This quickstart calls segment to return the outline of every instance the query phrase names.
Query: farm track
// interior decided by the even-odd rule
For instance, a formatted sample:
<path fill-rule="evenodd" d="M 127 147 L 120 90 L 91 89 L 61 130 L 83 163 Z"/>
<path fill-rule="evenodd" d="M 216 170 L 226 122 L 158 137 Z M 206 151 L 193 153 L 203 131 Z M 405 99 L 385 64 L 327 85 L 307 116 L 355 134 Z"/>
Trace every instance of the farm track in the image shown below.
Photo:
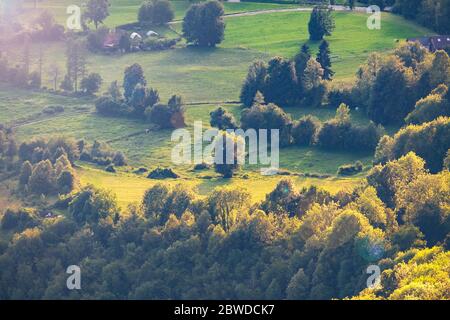
<path fill-rule="evenodd" d="M 77 115 L 88 114 L 95 113 L 91 110 L 88 110 L 84 111 L 74 112 L 62 113 L 54 116 L 50 116 L 37 120 L 27 120 L 23 121 L 17 120 L 12 122 L 10 126 L 10 127 L 14 129 L 26 126 L 31 125 L 37 124 L 49 121 L 54 119 L 59 118 L 71 117 Z"/>
<path fill-rule="evenodd" d="M 263 14 L 279 13 L 286 12 L 311 12 L 313 9 L 313 7 L 300 7 L 298 8 L 272 9 L 260 10 L 224 14 L 224 18 L 234 17 L 251 16 Z M 336 11 L 352 11 L 345 6 L 336 5 L 332 5 L 331 8 Z M 355 7 L 352 12 L 361 12 L 365 13 L 367 9 L 366 7 Z M 176 19 L 168 24 L 175 24 L 179 23 L 183 21 L 182 19 Z M 388 11 L 387 7 L 385 10 Z"/>

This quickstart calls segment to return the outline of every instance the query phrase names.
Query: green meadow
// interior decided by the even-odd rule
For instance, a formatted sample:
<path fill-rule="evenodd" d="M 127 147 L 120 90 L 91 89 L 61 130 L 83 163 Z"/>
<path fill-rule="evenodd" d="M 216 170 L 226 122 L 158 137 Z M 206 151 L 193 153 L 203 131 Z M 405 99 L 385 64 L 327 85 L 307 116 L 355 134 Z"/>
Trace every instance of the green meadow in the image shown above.
<path fill-rule="evenodd" d="M 143 0 L 110 0 L 111 7 L 110 10 L 110 16 L 104 21 L 105 25 L 112 27 L 123 24 L 126 24 L 137 20 L 137 13 L 141 4 L 145 1 Z M 233 3 L 223 2 L 225 13 L 229 14 L 261 10 L 268 10 L 284 8 L 293 8 L 298 7 L 298 5 L 289 3 L 283 4 L 250 2 Z M 53 13 L 56 19 L 60 23 L 65 23 L 68 16 L 66 12 L 68 6 L 73 5 L 77 5 L 81 7 L 87 2 L 83 0 L 49 0 L 44 3 L 39 3 L 38 8 L 47 10 Z M 179 20 L 183 18 L 186 11 L 192 2 L 188 1 L 178 1 L 176 0 L 171 2 L 175 12 L 175 20 Z M 33 6 L 30 2 L 27 7 L 33 8 Z"/>
<path fill-rule="evenodd" d="M 269 60 L 271 56 L 279 55 L 292 58 L 303 43 L 307 42 L 315 52 L 319 43 L 309 43 L 307 27 L 309 12 L 281 12 L 246 16 L 227 17 L 226 24 L 225 41 L 216 48 L 208 49 L 190 48 L 181 44 L 176 49 L 159 52 L 141 52 L 122 55 L 108 55 L 88 54 L 88 67 L 90 71 L 99 73 L 104 79 L 103 91 L 113 80 L 122 80 L 124 68 L 136 62 L 140 63 L 144 68 L 146 77 L 150 86 L 158 89 L 163 99 L 167 99 L 174 93 L 182 95 L 187 102 L 205 102 L 236 101 L 239 96 L 239 91 L 249 65 L 256 59 Z M 359 13 L 335 12 L 336 22 L 336 29 L 328 39 L 332 53 L 332 60 L 337 82 L 351 82 L 358 68 L 367 58 L 371 52 L 385 53 L 393 49 L 398 42 L 410 37 L 431 33 L 423 28 L 392 14 L 383 14 L 381 30 L 368 30 L 366 26 L 367 15 Z M 63 43 L 53 43 L 41 48 L 45 57 L 52 57 L 51 61 L 44 61 L 44 70 L 51 64 L 58 64 L 63 74 L 65 67 L 65 47 Z M 50 76 L 44 71 L 44 86 L 52 87 Z M 9 55 L 12 60 L 18 57 L 16 48 L 12 48 Z M 169 36 L 177 36 L 170 30 L 161 30 Z M 173 28 L 180 29 L 181 23 L 176 23 Z M 33 52 L 39 52 L 38 47 Z"/>
<path fill-rule="evenodd" d="M 122 55 L 101 55 L 88 53 L 88 71 L 99 73 L 104 80 L 102 91 L 114 80 L 121 82 L 124 68 L 136 62 L 143 66 L 149 87 L 157 88 L 163 101 L 167 100 L 172 94 L 181 94 L 188 104 L 186 115 L 188 130 L 192 131 L 193 121 L 202 121 L 204 126 L 209 126 L 209 113 L 220 105 L 232 112 L 236 118 L 240 118 L 241 106 L 229 102 L 238 100 L 240 89 L 249 65 L 256 59 L 267 60 L 276 55 L 292 57 L 303 43 L 308 42 L 315 52 L 319 43 L 309 43 L 307 27 L 309 12 L 280 12 L 226 17 L 225 41 L 216 48 L 206 49 L 187 47 L 182 43 L 173 50 L 148 53 L 141 52 Z M 143 167 L 150 169 L 160 166 L 166 167 L 171 166 L 171 130 L 152 130 L 146 134 L 149 125 L 137 120 L 102 117 L 96 114 L 92 100 L 82 100 L 39 92 L 27 92 L 0 87 L 0 121 L 17 125 L 16 131 L 19 138 L 25 140 L 33 137 L 68 136 L 89 141 L 98 140 L 108 142 L 113 149 L 123 151 L 129 160 L 129 166 L 122 168 L 115 174 L 108 173 L 99 167 L 88 166 L 82 163 L 78 171 L 82 184 L 90 183 L 109 189 L 116 193 L 122 206 L 139 199 L 147 188 L 158 182 L 133 173 L 136 168 Z M 359 13 L 335 12 L 336 30 L 329 38 L 337 82 L 351 82 L 358 68 L 372 51 L 384 53 L 393 49 L 398 42 L 410 37 L 429 34 L 429 31 L 399 17 L 384 13 L 381 30 L 368 30 L 366 26 L 367 15 Z M 333 192 L 354 186 L 364 177 L 364 173 L 351 178 L 336 177 L 336 173 L 339 166 L 361 160 L 367 170 L 371 164 L 373 155 L 324 151 L 317 148 L 304 148 L 293 147 L 280 150 L 280 167 L 289 172 L 296 185 L 300 187 L 315 184 L 319 185 Z M 279 176 L 268 177 L 260 175 L 258 168 L 247 165 L 233 180 L 222 179 L 211 169 L 195 173 L 190 165 L 173 168 L 182 178 L 175 180 L 167 180 L 169 184 L 184 183 L 190 185 L 199 195 L 205 196 L 216 186 L 244 186 L 252 193 L 253 201 L 260 201 L 283 177 Z M 112 0 L 111 15 L 105 23 L 111 26 L 135 21 L 140 0 Z M 57 64 L 61 70 L 61 82 L 65 67 L 64 43 L 51 43 L 41 47 L 45 57 L 51 57 L 51 61 L 44 58 L 44 71 L 52 64 Z M 293 7 L 288 5 L 249 3 L 225 3 L 226 13 Z M 324 121 L 333 117 L 335 110 L 294 108 L 285 109 L 295 120 L 310 113 Z M 78 1 L 47 1 L 39 6 L 55 13 L 59 21 L 63 21 L 65 7 Z M 177 19 L 182 18 L 189 2 L 173 1 Z M 43 113 L 44 108 L 51 105 L 63 105 L 65 109 L 63 113 L 51 115 Z M 352 111 L 352 120 L 360 125 L 369 122 L 364 113 Z M 50 76 L 44 72 L 44 86 L 52 87 Z M 177 36 L 171 29 L 157 29 L 171 37 Z M 16 48 L 10 51 L 10 60 L 19 57 Z M 326 175 L 330 178 L 306 178 L 305 175 Z M 181 24 L 176 21 L 171 27 L 179 31 Z"/>

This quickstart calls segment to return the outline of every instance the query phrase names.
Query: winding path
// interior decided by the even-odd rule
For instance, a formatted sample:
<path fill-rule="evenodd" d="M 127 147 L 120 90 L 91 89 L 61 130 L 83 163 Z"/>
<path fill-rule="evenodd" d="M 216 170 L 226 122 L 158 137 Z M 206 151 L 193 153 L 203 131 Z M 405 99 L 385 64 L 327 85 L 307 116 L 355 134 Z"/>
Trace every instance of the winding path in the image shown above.
<path fill-rule="evenodd" d="M 225 14 L 224 17 L 227 18 L 247 16 L 251 16 L 263 14 L 279 13 L 284 12 L 311 12 L 313 9 L 313 7 L 300 7 L 296 8 L 271 9 L 258 10 L 242 12 L 232 13 Z M 367 7 L 354 7 L 353 10 L 350 10 L 349 7 L 340 5 L 330 5 L 331 8 L 336 11 L 345 11 L 352 12 L 350 11 L 364 13 L 367 11 Z M 174 20 L 168 24 L 176 24 L 182 22 L 182 20 Z M 385 8 L 384 11 L 390 11 L 390 8 Z"/>

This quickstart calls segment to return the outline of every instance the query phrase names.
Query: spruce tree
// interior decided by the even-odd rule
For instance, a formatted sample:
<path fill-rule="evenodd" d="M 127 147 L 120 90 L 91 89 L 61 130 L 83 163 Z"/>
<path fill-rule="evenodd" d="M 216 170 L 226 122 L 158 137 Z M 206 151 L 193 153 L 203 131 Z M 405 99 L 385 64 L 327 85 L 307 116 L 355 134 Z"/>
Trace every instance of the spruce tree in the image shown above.
<path fill-rule="evenodd" d="M 328 42 L 324 40 L 321 44 L 319 48 L 319 51 L 317 55 L 317 59 L 316 59 L 321 65 L 324 71 L 322 80 L 332 80 L 333 77 L 335 73 L 331 68 L 332 64 L 331 65 L 330 51 Z"/>
<path fill-rule="evenodd" d="M 325 6 L 315 6 L 311 14 L 310 20 L 308 26 L 310 36 L 310 40 L 315 41 L 322 40 L 324 36 L 329 36 L 335 27 L 334 19 L 332 15 L 332 9 Z"/>

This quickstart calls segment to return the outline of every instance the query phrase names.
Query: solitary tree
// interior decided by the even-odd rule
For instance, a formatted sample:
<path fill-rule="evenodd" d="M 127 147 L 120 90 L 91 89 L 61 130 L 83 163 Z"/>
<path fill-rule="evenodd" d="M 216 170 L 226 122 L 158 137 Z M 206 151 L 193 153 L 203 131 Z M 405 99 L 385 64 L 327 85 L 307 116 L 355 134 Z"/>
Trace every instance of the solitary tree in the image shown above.
<path fill-rule="evenodd" d="M 215 110 L 210 113 L 210 122 L 211 126 L 219 128 L 221 130 L 232 129 L 236 129 L 237 127 L 236 121 L 233 115 L 222 107 L 219 107 L 219 108 Z"/>
<path fill-rule="evenodd" d="M 355 6 L 355 0 L 347 0 L 347 4 L 351 10 L 353 10 Z"/>
<path fill-rule="evenodd" d="M 78 89 L 78 83 L 80 78 L 83 78 L 86 71 L 86 67 L 87 63 L 86 59 L 86 55 L 83 43 L 79 41 L 74 40 L 70 39 L 67 43 L 66 53 L 67 63 L 66 61 L 67 73 L 68 77 L 70 81 L 73 85 L 75 91 L 79 90 Z"/>
<path fill-rule="evenodd" d="M 54 89 L 55 91 L 57 90 L 57 86 L 60 73 L 61 72 L 59 66 L 56 64 L 52 64 L 49 69 L 49 76 L 51 77 L 53 84 Z"/>
<path fill-rule="evenodd" d="M 102 83 L 102 79 L 100 75 L 96 73 L 92 73 L 87 76 L 87 77 L 82 79 L 80 87 L 84 91 L 88 94 L 92 95 L 99 91 L 100 87 Z"/>
<path fill-rule="evenodd" d="M 103 22 L 109 15 L 109 0 L 90 0 L 87 4 L 87 9 L 85 13 L 85 17 L 86 17 L 88 21 L 93 22 L 97 30 L 98 24 Z"/>
<path fill-rule="evenodd" d="M 255 96 L 258 91 L 260 92 L 264 90 L 265 83 L 265 79 L 267 74 L 267 66 L 265 62 L 261 61 L 255 61 L 249 68 L 248 73 L 241 90 L 240 99 L 244 106 L 251 107 L 254 101 Z"/>
<path fill-rule="evenodd" d="M 295 71 L 298 81 L 298 88 L 297 93 L 299 98 L 301 99 L 305 93 L 305 89 L 303 87 L 303 82 L 299 80 L 301 80 L 303 76 L 305 70 L 307 66 L 307 64 L 311 57 L 311 54 L 309 46 L 307 44 L 303 44 L 300 50 L 296 55 L 294 58 Z"/>
<path fill-rule="evenodd" d="M 141 6 L 138 13 L 138 19 L 139 23 L 143 24 L 156 25 L 160 25 L 165 24 L 173 20 L 174 16 L 174 11 L 172 7 L 171 2 L 167 0 L 152 0 L 144 3 Z"/>
<path fill-rule="evenodd" d="M 193 4 L 188 10 L 183 20 L 183 24 L 182 28 L 184 36 L 188 42 L 200 46 L 209 47 L 213 47 L 223 41 L 224 37 L 225 24 L 223 20 L 224 10 L 223 5 L 217 1 L 208 1 L 204 3 Z"/>
<path fill-rule="evenodd" d="M 308 26 L 310 36 L 310 40 L 317 41 L 322 40 L 324 36 L 330 36 L 335 27 L 335 23 L 332 14 L 332 9 L 324 6 L 315 6 L 311 14 L 310 20 Z"/>
<path fill-rule="evenodd" d="M 325 39 L 321 44 L 319 48 L 319 51 L 317 55 L 317 61 L 321 64 L 323 71 L 323 75 L 322 79 L 325 80 L 332 80 L 333 77 L 335 73 L 334 72 L 331 68 L 332 64 L 331 65 L 330 51 L 328 42 Z"/>
<path fill-rule="evenodd" d="M 138 83 L 144 86 L 146 85 L 146 81 L 144 75 L 143 68 L 138 64 L 136 63 L 126 68 L 124 74 L 124 82 L 123 80 L 124 94 L 125 97 L 128 101 L 132 96 L 133 92 Z"/>

